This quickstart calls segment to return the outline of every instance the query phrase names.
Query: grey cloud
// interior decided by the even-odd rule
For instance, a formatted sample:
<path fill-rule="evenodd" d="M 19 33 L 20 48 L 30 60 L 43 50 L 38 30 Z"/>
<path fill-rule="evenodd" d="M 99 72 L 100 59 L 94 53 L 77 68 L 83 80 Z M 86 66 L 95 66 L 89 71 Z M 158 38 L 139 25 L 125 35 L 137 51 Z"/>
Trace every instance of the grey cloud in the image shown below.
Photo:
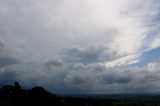
<path fill-rule="evenodd" d="M 17 64 L 19 61 L 18 60 L 11 57 L 0 57 L 0 67 L 9 66 L 7 65 Z"/>
<path fill-rule="evenodd" d="M 66 69 L 66 63 L 63 62 L 63 60 L 56 58 L 53 59 L 51 59 L 46 62 L 45 61 L 44 68 L 46 69 L 44 69 L 46 73 L 55 74 L 53 76 L 57 78 L 59 76 L 60 78 L 61 74 L 63 77 L 66 72 L 67 67 Z"/>
<path fill-rule="evenodd" d="M 63 61 L 58 59 L 56 59 L 58 60 L 54 59 L 52 60 L 51 60 L 45 63 L 45 66 L 48 67 L 62 67 L 63 63 Z"/>
<path fill-rule="evenodd" d="M 91 72 L 89 71 L 94 72 L 101 72 L 106 71 L 106 67 L 103 65 L 97 64 L 99 63 L 89 64 L 86 65 L 81 63 L 77 63 L 73 65 L 73 71 L 82 72 Z"/>
<path fill-rule="evenodd" d="M 10 56 L 8 52 L 5 48 L 5 45 L 4 44 L 0 42 L 0 68 L 3 67 L 10 65 L 15 64 L 19 62 L 19 60 L 15 59 L 15 58 Z"/>
<path fill-rule="evenodd" d="M 2 69 L 1 67 L 0 72 L 0 86 L 8 83 L 13 83 L 14 81 L 18 81 L 17 76 L 17 74 L 15 70 L 4 68 Z"/>
<path fill-rule="evenodd" d="M 132 79 L 128 76 L 114 75 L 116 74 L 112 75 L 114 74 L 110 75 L 106 75 L 102 76 L 102 81 L 100 81 L 101 83 L 106 84 L 110 84 L 119 83 L 117 84 L 129 83 L 131 80 Z"/>
<path fill-rule="evenodd" d="M 15 81 L 17 81 L 16 77 L 17 79 L 17 74 L 15 70 L 7 68 L 9 67 L 9 66 L 17 64 L 20 62 L 18 59 L 16 59 L 8 54 L 10 54 L 10 53 L 6 48 L 4 44 L 1 42 L 0 43 L 0 85 L 1 85 Z"/>
<path fill-rule="evenodd" d="M 51 88 L 60 89 L 64 92 L 66 86 L 76 90 L 71 86 L 78 86 L 78 89 L 84 89 L 89 92 L 103 92 L 138 91 L 139 89 L 149 91 L 153 89 L 160 88 L 159 79 L 160 68 L 156 65 L 156 69 L 149 69 L 135 68 L 131 67 L 130 69 L 122 68 L 107 68 L 103 65 L 98 64 L 107 61 L 115 60 L 119 57 L 116 51 L 114 52 L 108 48 L 112 42 L 116 38 L 119 33 L 119 29 L 116 28 L 111 21 L 107 19 L 107 13 L 104 16 L 99 10 L 94 12 L 95 9 L 90 8 L 85 1 L 61 0 L 41 0 L 37 1 L 29 0 L 0 0 L 0 38 L 3 43 L 0 42 L 0 77 L 1 83 L 12 81 L 17 79 L 27 85 L 33 85 L 40 84 Z M 120 33 L 127 29 L 125 28 L 120 29 Z M 4 49 L 5 47 L 11 49 L 10 52 Z M 60 59 L 53 59 L 53 57 L 60 57 Z M 124 16 L 124 22 L 128 23 Z M 158 70 L 155 72 L 147 72 L 154 70 Z M 118 39 L 118 42 L 122 40 L 123 41 L 123 35 L 122 39 Z M 130 15 L 135 15 L 132 11 Z M 117 49 L 119 45 L 114 45 Z M 131 24 L 126 24 L 128 29 L 128 27 Z M 159 8 L 158 2 L 156 8 Z M 124 41 L 128 41 L 126 37 Z M 24 60 L 23 64 L 20 60 Z M 117 17 L 119 22 L 120 17 Z M 10 69 L 6 68 L 10 67 Z M 115 21 L 116 23 L 116 16 Z"/>
<path fill-rule="evenodd" d="M 97 64 L 91 64 L 85 65 L 81 63 L 77 63 L 73 66 L 72 71 L 69 71 L 69 72 L 64 78 L 63 82 L 66 86 L 66 84 L 71 85 L 79 86 L 83 88 L 81 89 L 85 89 L 89 87 L 87 86 L 93 85 L 96 79 L 97 80 L 100 76 L 101 78 L 101 74 L 103 71 L 107 71 L 106 70 L 105 66 Z"/>
<path fill-rule="evenodd" d="M 147 92 L 154 93 L 159 91 L 158 88 L 160 87 L 159 84 L 159 78 L 160 76 L 159 71 L 153 72 L 147 68 L 139 68 L 135 67 L 123 68 L 104 68 L 104 65 L 92 64 L 85 65 L 81 63 L 79 63 L 74 65 L 73 71 L 70 71 L 63 80 L 64 84 L 68 85 L 77 86 L 82 89 L 85 89 L 85 91 L 93 93 L 95 92 L 118 93 L 138 93 Z"/>
<path fill-rule="evenodd" d="M 67 53 L 65 59 L 66 61 L 78 63 L 88 64 L 93 63 L 102 62 L 112 60 L 118 57 L 118 55 L 114 52 L 110 51 L 110 49 L 106 48 L 104 45 L 100 44 L 96 44 L 94 45 L 89 45 L 84 47 L 82 46 L 70 48 L 71 49 L 67 50 Z"/>
<path fill-rule="evenodd" d="M 0 40 L 0 51 L 3 46 L 3 42 L 2 44 Z"/>
<path fill-rule="evenodd" d="M 72 84 L 77 85 L 82 84 L 86 82 L 86 79 L 82 78 L 84 77 L 82 76 L 71 74 L 70 74 L 66 76 L 64 80 L 64 83 L 67 84 Z"/>

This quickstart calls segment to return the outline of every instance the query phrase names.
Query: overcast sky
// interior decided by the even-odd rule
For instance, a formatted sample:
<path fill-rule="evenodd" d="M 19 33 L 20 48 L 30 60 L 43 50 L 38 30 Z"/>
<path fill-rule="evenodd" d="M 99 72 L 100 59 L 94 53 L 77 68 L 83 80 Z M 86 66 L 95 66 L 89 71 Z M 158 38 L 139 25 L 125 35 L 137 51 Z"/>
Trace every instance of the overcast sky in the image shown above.
<path fill-rule="evenodd" d="M 11 83 L 18 80 L 24 87 L 31 87 L 37 85 L 42 86 L 52 92 L 59 93 L 106 93 L 160 93 L 160 15 L 160 0 L 13 0 L 0 0 L 0 85 Z"/>

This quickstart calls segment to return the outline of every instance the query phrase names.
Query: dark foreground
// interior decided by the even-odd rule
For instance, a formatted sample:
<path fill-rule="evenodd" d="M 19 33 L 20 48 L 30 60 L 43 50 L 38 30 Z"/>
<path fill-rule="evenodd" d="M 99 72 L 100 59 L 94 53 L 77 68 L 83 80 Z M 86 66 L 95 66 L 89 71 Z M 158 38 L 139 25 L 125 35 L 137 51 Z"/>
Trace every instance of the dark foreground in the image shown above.
<path fill-rule="evenodd" d="M 44 89 L 40 87 L 35 87 L 29 90 L 22 89 L 18 82 L 13 85 L 7 85 L 0 88 L 0 106 L 160 106 L 160 96 L 158 95 L 132 95 L 134 96 L 128 95 L 108 95 L 98 96 L 94 95 L 82 97 L 72 97 L 58 96 L 54 94 L 52 94 L 48 92 Z"/>

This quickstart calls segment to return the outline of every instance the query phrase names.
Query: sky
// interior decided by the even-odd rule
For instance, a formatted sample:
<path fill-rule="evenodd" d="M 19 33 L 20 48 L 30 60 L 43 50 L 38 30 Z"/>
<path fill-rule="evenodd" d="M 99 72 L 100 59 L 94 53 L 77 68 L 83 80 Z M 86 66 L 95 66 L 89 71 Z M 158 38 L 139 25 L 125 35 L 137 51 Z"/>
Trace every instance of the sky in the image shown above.
<path fill-rule="evenodd" d="M 61 94 L 105 94 L 128 93 L 160 93 L 160 15 L 160 0 L 13 0 L 0 0 L 0 86 L 18 81 L 26 88 L 32 87 L 37 85 L 42 86 L 51 92 Z"/>

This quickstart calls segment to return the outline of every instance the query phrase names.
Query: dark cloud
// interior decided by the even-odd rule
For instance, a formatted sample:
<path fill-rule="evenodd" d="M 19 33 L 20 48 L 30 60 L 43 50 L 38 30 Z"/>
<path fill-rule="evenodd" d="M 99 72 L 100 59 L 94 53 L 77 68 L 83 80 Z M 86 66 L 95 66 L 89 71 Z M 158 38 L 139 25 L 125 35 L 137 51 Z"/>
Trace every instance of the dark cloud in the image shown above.
<path fill-rule="evenodd" d="M 102 65 L 95 64 L 91 64 L 85 65 L 81 63 L 75 64 L 75 65 L 72 72 L 71 70 L 65 77 L 63 81 L 64 85 L 69 85 L 76 86 L 82 89 L 85 89 L 85 91 L 90 92 L 97 92 L 102 93 L 100 92 L 113 93 L 142 93 L 148 92 L 152 93 L 159 92 L 158 88 L 160 87 L 159 84 L 159 79 L 160 75 L 159 73 L 160 69 L 157 65 L 154 69 L 152 68 L 139 68 L 135 67 L 125 68 L 107 68 Z"/>
<path fill-rule="evenodd" d="M 20 62 L 18 59 L 16 59 L 9 55 L 10 54 L 8 50 L 7 51 L 5 46 L 1 41 L 0 44 L 0 85 L 6 84 L 17 80 L 17 78 L 16 80 L 17 75 L 15 70 L 7 68 L 11 65 L 12 65 L 16 64 Z"/>
<path fill-rule="evenodd" d="M 0 40 L 0 51 L 3 46 L 3 44 L 1 42 Z"/>
<path fill-rule="evenodd" d="M 109 48 L 107 48 L 103 45 L 99 44 L 94 44 L 96 45 L 90 45 L 83 47 L 82 46 L 70 48 L 67 52 L 65 60 L 69 62 L 81 63 L 85 64 L 94 63 L 106 61 L 112 60 L 118 57 L 118 56 L 115 52 L 111 52 Z"/>
<path fill-rule="evenodd" d="M 16 71 L 11 69 L 3 68 L 4 69 L 0 69 L 0 86 L 5 84 L 12 83 L 15 81 L 18 81 L 17 76 L 17 75 Z"/>
<path fill-rule="evenodd" d="M 102 80 L 101 83 L 108 84 L 112 84 L 116 83 L 121 84 L 126 83 L 130 83 L 131 79 L 129 76 L 122 76 L 118 74 L 117 76 L 117 72 L 116 74 L 110 74 L 102 76 Z"/>
<path fill-rule="evenodd" d="M 86 82 L 86 78 L 85 80 L 82 76 L 70 74 L 66 76 L 64 80 L 64 83 L 67 84 L 71 84 L 78 85 L 82 84 Z"/>
<path fill-rule="evenodd" d="M 0 67 L 2 67 L 10 65 L 15 64 L 19 62 L 18 60 L 11 57 L 0 57 Z"/>
<path fill-rule="evenodd" d="M 10 56 L 8 52 L 5 48 L 5 45 L 4 44 L 0 42 L 0 68 L 3 67 L 10 65 L 15 64 L 19 62 L 18 60 Z"/>
<path fill-rule="evenodd" d="M 105 66 L 105 63 L 113 60 L 120 59 L 120 56 L 128 55 L 138 55 L 143 52 L 139 48 L 145 44 L 141 39 L 145 38 L 141 35 L 147 35 L 146 31 L 155 29 L 155 27 L 148 29 L 148 18 L 155 23 L 151 22 L 149 24 L 156 25 L 156 33 L 154 38 L 151 34 L 152 39 L 147 42 L 150 46 L 150 42 L 155 40 L 159 43 L 159 36 L 157 36 L 159 29 L 159 24 L 156 23 L 159 19 L 159 1 L 153 0 L 155 5 L 151 5 L 152 2 L 148 1 L 144 3 L 143 0 L 134 2 L 135 4 L 131 5 L 126 1 L 126 5 L 122 5 L 121 1 L 118 2 L 115 0 L 109 2 L 104 0 L 100 1 L 92 1 L 94 0 L 85 1 L 77 0 L 76 2 L 73 0 L 41 0 L 37 1 L 29 0 L 0 0 L 0 55 L 0 84 L 4 84 L 12 81 L 17 80 L 28 86 L 37 85 L 43 85 L 54 91 L 55 89 L 59 92 L 70 92 L 78 90 L 85 90 L 85 92 L 103 92 L 108 93 L 134 91 L 141 91 L 141 90 L 150 92 L 151 90 L 160 88 L 159 83 L 160 79 L 160 70 L 159 63 L 153 63 L 145 67 L 138 68 L 132 67 L 118 67 L 109 68 Z M 118 14 L 126 10 L 115 8 L 117 4 L 123 7 L 126 7 L 127 14 L 123 17 Z M 116 4 L 112 8 L 111 4 Z M 134 8 L 136 3 L 138 8 Z M 156 14 L 151 17 L 150 14 Z M 131 6 L 131 10 L 127 8 Z M 124 63 L 128 63 L 122 59 Z"/>
<path fill-rule="evenodd" d="M 117 93 L 130 92 L 158 92 L 160 76 L 159 71 L 160 71 L 159 62 L 155 63 L 151 63 L 146 67 L 141 68 L 135 67 L 123 67 L 107 68 L 104 64 L 100 64 L 101 58 L 107 56 L 109 60 L 114 58 L 111 52 L 107 52 L 104 46 L 97 46 L 78 47 L 73 49 L 69 49 L 69 53 L 65 54 L 65 56 L 60 58 L 56 58 L 50 59 L 46 62 L 36 63 L 35 62 L 31 63 L 22 63 L 16 59 L 9 55 L 9 53 L 4 49 L 6 45 L 2 44 L 1 48 L 0 57 L 0 67 L 1 65 L 0 72 L 0 85 L 14 81 L 18 81 L 22 82 L 26 86 L 39 85 L 43 85 L 54 92 L 54 91 L 61 92 L 65 93 L 71 89 L 75 91 L 75 92 L 79 91 L 90 92 L 94 93 L 95 92 Z M 102 53 L 107 54 L 106 56 Z M 6 55 L 4 55 L 6 51 Z M 60 89 L 61 91 L 57 90 Z"/>
<path fill-rule="evenodd" d="M 63 76 L 65 75 L 67 71 L 65 70 L 67 69 L 65 65 L 68 65 L 65 63 L 60 59 L 54 58 L 55 59 L 51 59 L 47 61 L 44 65 L 44 66 L 45 73 L 49 73 L 53 76 L 52 77 L 58 78 L 56 77 L 60 76 L 58 77 Z"/>
<path fill-rule="evenodd" d="M 58 60 L 54 59 L 52 60 L 51 60 L 45 63 L 45 66 L 48 67 L 62 67 L 63 65 L 63 61 L 58 59 L 56 59 Z"/>

